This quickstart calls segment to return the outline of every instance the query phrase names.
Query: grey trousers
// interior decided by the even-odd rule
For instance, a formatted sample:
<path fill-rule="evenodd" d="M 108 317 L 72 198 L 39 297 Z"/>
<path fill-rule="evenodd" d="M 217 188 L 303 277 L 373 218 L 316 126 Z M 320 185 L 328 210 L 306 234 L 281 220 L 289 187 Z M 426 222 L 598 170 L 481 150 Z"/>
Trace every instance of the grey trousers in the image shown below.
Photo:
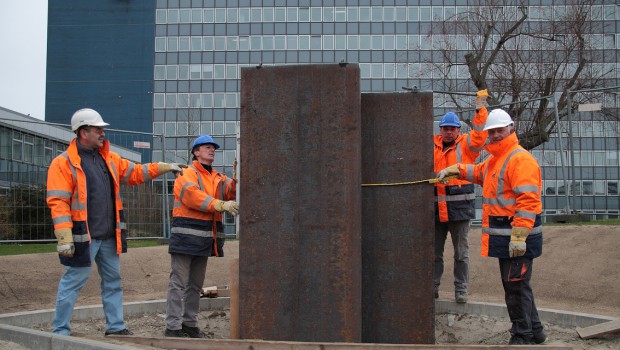
<path fill-rule="evenodd" d="M 468 236 L 470 225 L 470 220 L 464 220 L 460 221 L 454 221 L 442 223 L 435 222 L 435 243 L 434 276 L 434 291 L 438 291 L 444 268 L 443 256 L 445 243 L 449 231 L 451 236 L 454 249 L 454 267 L 453 271 L 454 277 L 455 292 L 466 292 L 469 280 L 469 257 Z"/>
<path fill-rule="evenodd" d="M 166 328 L 172 330 L 178 330 L 182 328 L 182 324 L 192 327 L 197 327 L 197 315 L 199 311 L 200 294 L 205 278 L 208 257 L 173 253 L 171 256 L 171 268 L 166 305 Z"/>

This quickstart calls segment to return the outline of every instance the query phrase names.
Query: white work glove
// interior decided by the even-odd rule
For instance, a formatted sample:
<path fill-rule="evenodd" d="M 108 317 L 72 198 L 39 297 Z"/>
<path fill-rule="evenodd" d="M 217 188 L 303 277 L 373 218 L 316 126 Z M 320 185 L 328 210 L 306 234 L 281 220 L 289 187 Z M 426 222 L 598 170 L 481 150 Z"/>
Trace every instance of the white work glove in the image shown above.
<path fill-rule="evenodd" d="M 511 236 L 509 246 L 509 255 L 512 259 L 512 257 L 517 257 L 525 255 L 526 251 L 526 239 L 530 232 L 530 228 L 520 227 L 513 227 L 511 231 Z"/>
<path fill-rule="evenodd" d="M 214 209 L 218 211 L 219 212 L 224 212 L 224 211 L 228 212 L 234 216 L 238 215 L 239 209 L 239 205 L 237 202 L 230 200 L 232 201 L 226 201 L 216 200 L 215 204 L 214 205 Z"/>
<path fill-rule="evenodd" d="M 441 183 L 445 184 L 451 179 L 446 179 L 447 177 L 458 178 L 460 174 L 457 164 L 454 164 L 442 170 L 437 174 L 437 178 Z"/>
<path fill-rule="evenodd" d="M 166 173 L 171 172 L 175 175 L 179 174 L 182 175 L 183 173 L 183 168 L 187 168 L 188 166 L 184 164 L 176 163 L 169 163 L 159 162 L 158 165 L 158 169 L 159 175 L 162 175 Z"/>
<path fill-rule="evenodd" d="M 54 231 L 55 236 L 58 240 L 57 247 L 57 252 L 61 255 L 67 257 L 73 257 L 75 251 L 73 238 L 72 234 L 72 230 L 68 228 L 63 229 L 59 229 Z"/>
<path fill-rule="evenodd" d="M 487 89 L 483 89 L 485 90 L 479 90 L 476 95 L 476 110 L 479 110 L 483 108 L 488 97 L 488 93 Z"/>

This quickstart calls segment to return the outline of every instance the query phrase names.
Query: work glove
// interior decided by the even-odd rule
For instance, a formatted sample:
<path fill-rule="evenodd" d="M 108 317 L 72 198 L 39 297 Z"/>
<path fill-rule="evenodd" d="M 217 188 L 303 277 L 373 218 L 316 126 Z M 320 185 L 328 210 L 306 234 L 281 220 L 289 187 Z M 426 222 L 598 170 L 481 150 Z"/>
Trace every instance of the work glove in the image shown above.
<path fill-rule="evenodd" d="M 526 251 L 526 239 L 530 232 L 530 228 L 520 227 L 513 227 L 511 231 L 511 236 L 509 246 L 509 255 L 512 259 L 512 257 L 517 257 L 525 255 Z"/>
<path fill-rule="evenodd" d="M 75 251 L 72 230 L 68 228 L 63 228 L 65 229 L 60 229 L 53 231 L 58 241 L 57 244 L 57 252 L 61 255 L 67 257 L 73 257 L 74 251 Z"/>
<path fill-rule="evenodd" d="M 238 163 L 236 158 L 235 157 L 233 164 L 233 171 L 232 180 L 236 182 L 237 180 L 237 163 Z"/>
<path fill-rule="evenodd" d="M 446 184 L 451 179 L 446 179 L 447 177 L 458 178 L 460 174 L 457 164 L 454 164 L 440 171 L 437 175 L 439 182 Z"/>
<path fill-rule="evenodd" d="M 218 211 L 218 212 L 222 212 L 226 211 L 235 216 L 238 214 L 239 210 L 239 205 L 237 202 L 230 200 L 232 201 L 226 201 L 216 200 L 215 204 L 214 205 L 214 209 Z"/>
<path fill-rule="evenodd" d="M 488 93 L 487 89 L 483 89 L 485 90 L 479 90 L 476 95 L 476 103 L 475 101 L 476 106 L 476 110 L 479 110 L 483 108 L 488 97 Z"/>
<path fill-rule="evenodd" d="M 158 169 L 159 175 L 162 175 L 166 173 L 171 172 L 175 175 L 179 174 L 183 176 L 183 168 L 187 168 L 188 166 L 184 164 L 176 163 L 169 163 L 159 162 L 158 165 Z"/>

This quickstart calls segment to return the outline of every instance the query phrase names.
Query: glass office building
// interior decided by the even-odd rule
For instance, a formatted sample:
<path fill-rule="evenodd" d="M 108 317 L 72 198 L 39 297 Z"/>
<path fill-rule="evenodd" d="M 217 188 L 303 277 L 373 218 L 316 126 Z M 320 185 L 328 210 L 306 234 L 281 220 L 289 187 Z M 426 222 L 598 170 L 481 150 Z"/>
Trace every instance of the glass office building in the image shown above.
<path fill-rule="evenodd" d="M 156 0 L 154 12 L 153 61 L 152 116 L 154 133 L 165 135 L 164 144 L 154 142 L 153 161 L 185 161 L 188 157 L 188 146 L 195 135 L 202 133 L 212 134 L 223 148 L 217 152 L 215 166 L 231 174 L 232 164 L 237 154 L 237 132 L 239 127 L 240 87 L 240 68 L 259 65 L 318 64 L 345 62 L 358 63 L 361 70 L 361 92 L 392 92 L 415 86 L 422 90 L 442 90 L 445 77 L 435 73 L 433 68 L 444 63 L 440 46 L 445 40 L 454 42 L 459 58 L 471 49 L 464 35 L 454 34 L 447 38 L 435 31 L 440 22 L 449 21 L 479 5 L 480 1 L 464 0 L 425 1 L 373 0 Z M 617 94 L 606 94 L 603 108 L 613 116 L 604 118 L 598 113 L 576 113 L 573 117 L 573 144 L 576 181 L 569 189 L 577 191 L 576 209 L 606 217 L 619 217 L 618 180 L 619 176 L 618 111 L 620 100 Z M 619 85 L 620 8 L 615 1 L 595 1 L 591 9 L 591 32 L 585 36 L 604 52 L 600 61 L 591 64 L 614 71 L 600 82 L 601 87 Z M 557 134 L 551 134 L 550 140 L 531 151 L 544 169 L 544 207 L 546 215 L 558 213 L 566 207 L 566 200 Z M 534 26 L 549 17 L 565 13 L 571 2 L 552 0 L 527 1 L 528 24 Z M 461 65 L 452 70 L 449 78 L 459 82 L 460 91 L 475 91 L 467 66 Z M 436 93 L 435 98 L 436 125 L 439 116 L 455 107 L 446 94 Z M 517 6 L 501 5 L 502 11 L 516 13 Z M 561 128 L 566 129 L 567 123 L 563 121 Z"/>
<path fill-rule="evenodd" d="M 80 0 L 81 1 L 47 0 L 48 6 L 46 99 L 46 121 L 64 124 L 68 124 L 72 114 L 80 108 L 89 107 L 98 111 L 112 128 L 144 132 L 152 132 L 153 39 L 155 3 L 150 1 Z M 150 155 L 143 154 L 143 159 L 149 160 Z"/>

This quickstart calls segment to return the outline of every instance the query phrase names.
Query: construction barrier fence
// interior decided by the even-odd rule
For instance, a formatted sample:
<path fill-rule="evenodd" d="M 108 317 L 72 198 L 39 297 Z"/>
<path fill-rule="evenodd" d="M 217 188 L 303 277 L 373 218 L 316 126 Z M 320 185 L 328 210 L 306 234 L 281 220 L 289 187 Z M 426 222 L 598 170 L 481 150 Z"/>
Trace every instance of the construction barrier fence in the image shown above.
<path fill-rule="evenodd" d="M 46 193 L 47 171 L 52 159 L 65 151 L 73 136 L 70 127 L 41 121 L 4 119 L 0 117 L 0 243 L 55 242 L 50 211 L 46 204 Z M 128 239 L 156 239 L 169 237 L 170 221 L 172 211 L 174 178 L 171 173 L 135 186 L 121 186 L 121 195 L 128 227 Z M 160 161 L 188 163 L 187 157 L 181 157 L 176 153 L 166 152 L 166 144 L 182 142 L 189 143 L 198 135 L 186 135 L 183 142 L 178 136 L 165 138 L 162 134 L 145 133 L 106 128 L 106 139 L 110 141 L 113 150 L 125 158 L 137 163 L 147 163 L 153 161 Z M 235 218 L 225 214 L 225 232 L 228 237 L 236 235 Z M 159 159 L 153 159 L 153 154 L 160 155 Z M 214 164 L 217 170 L 223 171 Z"/>

